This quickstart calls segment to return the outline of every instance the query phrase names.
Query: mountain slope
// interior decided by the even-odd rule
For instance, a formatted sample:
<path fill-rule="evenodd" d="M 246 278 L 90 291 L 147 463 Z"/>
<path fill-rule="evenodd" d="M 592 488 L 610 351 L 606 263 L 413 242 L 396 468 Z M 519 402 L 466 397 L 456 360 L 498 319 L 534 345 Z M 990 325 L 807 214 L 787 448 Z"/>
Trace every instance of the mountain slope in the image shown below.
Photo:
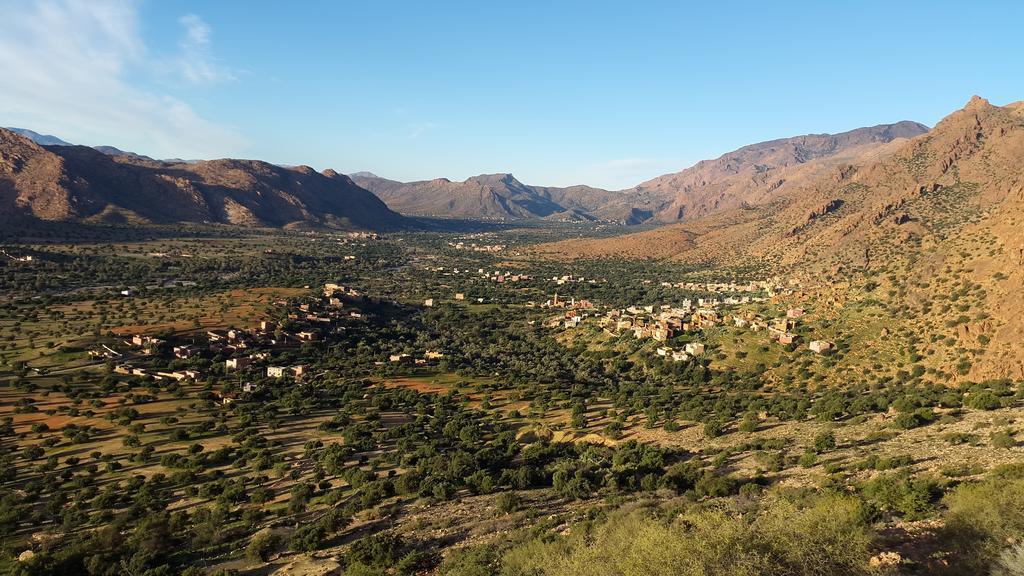
<path fill-rule="evenodd" d="M 726 196 L 721 204 L 734 206 L 683 223 L 646 232 L 618 237 L 612 241 L 572 241 L 545 246 L 552 253 L 588 252 L 594 255 L 612 254 L 630 244 L 659 247 L 647 253 L 649 257 L 707 261 L 725 265 L 752 258 L 766 258 L 777 265 L 798 266 L 814 262 L 822 266 L 849 265 L 858 258 L 844 250 L 848 246 L 863 253 L 862 241 L 892 239 L 892 230 L 914 230 L 918 235 L 930 231 L 960 229 L 961 222 L 935 211 L 934 203 L 957 192 L 958 210 L 978 212 L 990 204 L 1004 202 L 1022 175 L 1016 140 L 1022 105 L 1016 104 L 1000 108 L 976 97 L 963 109 L 948 116 L 931 131 L 910 140 L 898 140 L 847 155 L 839 154 L 789 167 L 789 174 L 799 175 L 799 182 L 788 182 L 775 188 L 771 194 L 751 196 L 745 188 L 741 198 Z M 671 239 L 699 240 L 676 245 Z"/>
<path fill-rule="evenodd" d="M 380 200 L 345 176 L 330 170 L 320 174 L 308 167 L 284 168 L 259 161 L 230 159 L 189 163 L 159 162 L 131 154 L 109 155 L 85 146 L 41 146 L 11 131 L 0 129 L 0 217 L 30 216 L 46 220 L 91 220 L 163 223 L 180 222 L 206 222 L 257 226 L 320 225 L 336 227 L 389 228 L 408 226 L 409 221 L 388 209 Z"/>
<path fill-rule="evenodd" d="M 71 144 L 55 136 L 42 134 L 28 129 L 9 127 L 5 129 L 27 138 L 40 145 L 63 146 L 70 146 Z"/>
<path fill-rule="evenodd" d="M 528 186 L 522 183 L 510 174 L 487 174 L 469 178 L 461 182 L 452 181 L 445 178 L 405 183 L 386 179 L 363 171 L 352 175 L 353 180 L 361 186 L 373 192 L 395 210 L 405 215 L 464 218 L 509 219 L 544 218 L 589 219 L 620 219 L 614 209 L 602 210 L 606 206 L 621 198 L 623 194 L 585 186 L 575 186 L 567 188 Z"/>
<path fill-rule="evenodd" d="M 951 380 L 962 378 L 1024 377 L 1024 303 L 1018 293 L 1024 282 L 1024 102 L 998 107 L 976 96 L 962 109 L 950 114 L 929 132 L 908 141 L 894 141 L 855 163 L 809 173 L 800 185 L 782 188 L 768 200 L 724 210 L 681 224 L 607 240 L 569 241 L 541 247 L 540 252 L 564 258 L 626 256 L 700 262 L 722 269 L 736 266 L 803 280 L 806 294 L 816 294 L 815 301 L 840 303 L 851 297 L 884 302 L 889 315 L 887 334 L 873 334 L 874 344 L 902 334 L 900 349 Z M 845 311 L 838 303 L 832 312 L 841 316 Z"/>
<path fill-rule="evenodd" d="M 561 188 L 524 185 L 510 174 L 479 175 L 458 183 L 442 178 L 433 180 L 402 183 L 364 172 L 351 175 L 354 181 L 379 196 L 394 210 L 408 215 L 495 219 L 560 218 L 614 221 L 635 224 L 651 221 L 668 223 L 696 218 L 747 203 L 762 201 L 776 193 L 780 187 L 800 182 L 816 169 L 829 169 L 833 166 L 857 161 L 860 156 L 869 156 L 892 141 L 917 136 L 928 128 L 911 121 L 858 129 L 834 135 L 825 134 L 801 136 L 750 145 L 674 174 L 665 175 L 628 190 L 611 191 L 585 186 Z"/>
<path fill-rule="evenodd" d="M 659 177 L 641 184 L 633 190 L 662 200 L 663 204 L 656 210 L 655 219 L 662 222 L 672 222 L 698 218 L 723 209 L 738 207 L 744 203 L 761 201 L 795 179 L 799 182 L 805 175 L 800 168 L 810 165 L 825 166 L 846 162 L 856 162 L 856 158 L 892 141 L 914 137 L 927 132 L 928 127 L 914 122 L 904 121 L 894 124 L 886 124 L 835 134 L 814 134 L 763 142 L 743 147 L 713 160 L 702 161 L 684 171 Z"/>

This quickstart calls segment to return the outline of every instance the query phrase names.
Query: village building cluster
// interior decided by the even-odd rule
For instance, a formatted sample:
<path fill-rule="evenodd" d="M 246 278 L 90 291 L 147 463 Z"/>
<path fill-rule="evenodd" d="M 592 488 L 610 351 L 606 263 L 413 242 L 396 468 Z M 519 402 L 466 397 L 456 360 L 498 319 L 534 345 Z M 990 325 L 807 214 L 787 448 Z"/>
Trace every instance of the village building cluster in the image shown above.
<path fill-rule="evenodd" d="M 598 326 L 611 336 L 618 336 L 630 332 L 635 339 L 649 339 L 664 343 L 680 335 L 727 325 L 756 332 L 765 331 L 771 340 L 781 345 L 797 344 L 796 326 L 807 313 L 803 308 L 790 308 L 780 318 L 764 318 L 752 311 L 738 308 L 747 305 L 767 302 L 776 296 L 793 292 L 776 282 L 758 281 L 746 284 L 724 283 L 681 283 L 673 286 L 713 293 L 727 293 L 727 296 L 710 296 L 684 300 L 678 305 L 633 305 L 623 309 L 612 309 L 599 313 L 591 301 L 561 298 L 557 294 L 542 304 L 543 308 L 564 310 L 560 315 L 548 319 L 547 327 L 568 329 L 577 328 L 589 317 L 594 317 Z M 663 345 L 656 349 L 656 355 L 676 361 L 685 361 L 705 353 L 705 344 L 692 341 L 679 351 Z M 809 341 L 808 349 L 820 355 L 835 349 L 835 344 L 822 338 Z"/>
<path fill-rule="evenodd" d="M 531 276 L 524 274 L 517 274 L 510 271 L 504 271 L 497 270 L 489 272 L 481 268 L 477 270 L 483 279 L 498 283 L 503 283 L 508 282 L 513 283 L 531 280 Z"/>
<path fill-rule="evenodd" d="M 136 334 L 124 339 L 122 344 L 126 350 L 119 350 L 103 344 L 89 352 L 92 357 L 122 361 L 114 367 L 114 373 L 137 376 L 149 376 L 157 379 L 196 380 L 203 376 L 198 370 L 164 370 L 141 367 L 138 363 L 152 364 L 152 358 L 165 357 L 175 360 L 187 360 L 200 357 L 228 356 L 224 361 L 224 371 L 239 372 L 270 361 L 273 350 L 293 348 L 308 342 L 317 342 L 345 332 L 347 323 L 363 317 L 360 311 L 346 307 L 345 300 L 362 295 L 357 290 L 333 283 L 326 283 L 321 298 L 306 299 L 301 301 L 278 300 L 274 303 L 283 313 L 282 320 L 262 320 L 257 328 L 250 330 L 234 328 L 226 330 L 211 330 L 171 344 L 165 340 L 150 335 Z M 308 373 L 304 365 L 266 366 L 267 378 L 289 377 L 299 380 Z"/>
<path fill-rule="evenodd" d="M 660 285 L 667 288 L 676 288 L 692 292 L 727 293 L 735 294 L 748 293 L 762 293 L 770 297 L 792 293 L 792 288 L 783 284 L 781 280 L 777 278 L 770 280 L 757 280 L 744 283 L 728 282 L 679 282 L 675 283 L 669 282 L 661 282 Z M 795 285 L 795 281 L 791 281 L 791 285 Z"/>
<path fill-rule="evenodd" d="M 507 246 L 503 244 L 478 244 L 474 242 L 468 243 L 460 241 L 458 242 L 448 242 L 449 246 L 457 250 L 465 250 L 477 252 L 495 253 L 503 251 Z"/>
<path fill-rule="evenodd" d="M 0 255 L 5 257 L 12 261 L 17 262 L 23 262 L 25 263 L 34 261 L 34 256 L 29 254 L 13 254 L 5 249 L 0 249 Z"/>
<path fill-rule="evenodd" d="M 592 278 L 589 279 L 582 276 L 577 277 L 571 274 L 556 276 L 551 277 L 551 281 L 560 286 L 575 283 L 580 283 L 597 284 L 599 280 Z"/>
<path fill-rule="evenodd" d="M 407 353 L 390 354 L 389 359 L 389 363 L 396 364 L 422 366 L 435 364 L 446 355 L 437 351 L 433 351 L 427 350 L 422 357 L 417 357 Z"/>

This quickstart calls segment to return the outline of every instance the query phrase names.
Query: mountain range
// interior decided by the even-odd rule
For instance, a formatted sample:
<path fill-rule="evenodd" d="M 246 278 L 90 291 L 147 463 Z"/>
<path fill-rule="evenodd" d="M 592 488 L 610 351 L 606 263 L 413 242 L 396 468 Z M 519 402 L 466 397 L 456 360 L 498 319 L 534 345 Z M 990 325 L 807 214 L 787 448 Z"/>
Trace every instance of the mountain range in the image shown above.
<path fill-rule="evenodd" d="M 346 177 L 329 170 L 320 174 L 307 167 L 283 167 L 252 160 L 223 160 L 209 161 L 157 160 L 108 146 L 85 147 L 73 145 L 57 137 L 18 128 L 7 129 L 0 144 L 8 149 L 0 184 L 0 213 L 27 213 L 43 219 L 98 219 L 161 223 L 183 221 L 279 226 L 301 224 L 385 228 L 415 224 L 398 216 L 499 220 L 534 219 L 617 222 L 627 224 L 668 223 L 694 219 L 777 195 L 824 171 L 882 152 L 888 144 L 925 133 L 928 127 L 906 121 L 835 134 L 807 135 L 754 144 L 625 190 L 613 191 L 587 186 L 554 187 L 526 185 L 507 173 L 479 175 L 458 183 L 445 178 L 405 183 L 362 172 Z"/>
<path fill-rule="evenodd" d="M 509 173 L 487 174 L 472 177 L 460 182 L 443 178 L 405 183 L 387 179 L 363 171 L 352 175 L 354 182 L 378 195 L 392 209 L 407 215 L 501 220 L 539 218 L 573 220 L 594 220 L 609 219 L 612 214 L 629 223 L 639 223 L 642 219 L 630 218 L 628 212 L 620 215 L 615 212 L 617 205 L 625 200 L 623 194 L 582 185 L 563 188 L 525 185 Z"/>
<path fill-rule="evenodd" d="M 905 121 L 834 134 L 813 134 L 749 145 L 715 159 L 701 162 L 680 172 L 659 177 L 626 190 L 612 191 L 582 185 L 563 188 L 525 185 L 510 174 L 485 174 L 457 182 L 445 178 L 403 183 L 364 172 L 351 175 L 356 183 L 373 192 L 395 210 L 405 215 L 420 216 L 499 219 L 545 218 L 612 221 L 628 224 L 677 222 L 706 215 L 722 209 L 738 206 L 750 197 L 770 195 L 789 180 L 801 178 L 801 168 L 817 160 L 831 158 L 835 164 L 865 154 L 892 141 L 915 137 L 928 131 L 927 127 L 916 122 Z"/>
<path fill-rule="evenodd" d="M 331 170 L 318 172 L 307 166 L 283 167 L 259 161 L 228 159 L 196 162 L 160 161 L 108 147 L 95 148 L 65 144 L 39 145 L 33 139 L 50 142 L 58 139 L 0 129 L 0 218 L 30 217 L 58 221 L 77 220 L 114 223 L 165 223 L 186 222 L 285 227 L 311 225 L 345 228 L 390 229 L 408 227 L 414 223 L 389 209 L 376 196 L 352 182 L 351 178 Z"/>

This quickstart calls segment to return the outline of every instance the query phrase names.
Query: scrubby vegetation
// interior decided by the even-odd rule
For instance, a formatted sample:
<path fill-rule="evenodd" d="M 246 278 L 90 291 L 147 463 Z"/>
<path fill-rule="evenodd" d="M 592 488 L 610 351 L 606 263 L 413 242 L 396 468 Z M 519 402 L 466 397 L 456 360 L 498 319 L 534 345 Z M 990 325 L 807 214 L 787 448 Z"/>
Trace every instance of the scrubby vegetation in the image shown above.
<path fill-rule="evenodd" d="M 45 241 L 18 247 L 37 255 L 36 264 L 3 263 L 0 310 L 0 570 L 16 574 L 194 574 L 267 569 L 305 558 L 346 574 L 731 574 L 1016 573 L 1024 531 L 1024 480 L 1018 462 L 1024 386 L 1010 379 L 968 380 L 927 368 L 915 345 L 881 351 L 862 365 L 859 334 L 839 334 L 835 350 L 819 355 L 725 325 L 673 335 L 664 345 L 704 342 L 709 350 L 681 363 L 653 353 L 659 344 L 586 326 L 572 332 L 547 326 L 554 312 L 538 305 L 557 291 L 613 308 L 710 296 L 650 280 L 659 277 L 750 279 L 755 271 L 616 262 L 557 263 L 454 250 L 452 234 L 420 233 L 382 239 L 284 232 L 243 234 L 202 229 L 153 232 L 130 238 L 104 238 L 94 247 Z M 244 348 L 230 349 L 216 341 L 229 328 L 254 331 L 262 320 L 271 326 Z M 874 326 L 883 307 L 863 299 L 845 309 L 859 322 Z M 805 338 L 836 328 L 838 320 L 812 315 L 795 331 Z M 501 230 L 511 247 L 545 239 L 550 231 Z M 340 311 L 310 340 L 294 337 L 327 309 Z M 349 286 L 343 300 L 329 305 L 318 289 L 327 281 Z M 743 309 L 766 316 L 785 314 L 786 303 L 765 301 Z M 124 343 L 134 333 L 162 340 L 148 353 Z M 258 351 L 268 355 L 250 366 L 229 370 L 225 361 Z M 303 366 L 302 377 L 269 377 L 270 366 Z M 489 270 L 510 268 L 524 278 L 500 283 Z M 193 346 L 200 352 L 177 357 L 172 346 Z"/>

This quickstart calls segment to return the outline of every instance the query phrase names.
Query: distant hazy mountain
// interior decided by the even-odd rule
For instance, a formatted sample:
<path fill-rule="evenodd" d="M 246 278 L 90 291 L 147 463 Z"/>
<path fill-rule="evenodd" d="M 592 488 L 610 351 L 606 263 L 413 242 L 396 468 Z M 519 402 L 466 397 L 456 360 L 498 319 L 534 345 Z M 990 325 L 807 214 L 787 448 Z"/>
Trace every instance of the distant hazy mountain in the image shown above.
<path fill-rule="evenodd" d="M 34 142 L 41 145 L 64 146 L 70 146 L 71 144 L 55 136 L 41 134 L 34 131 L 22 128 L 8 127 L 7 130 L 28 138 Z"/>
<path fill-rule="evenodd" d="M 150 157 L 133 153 L 135 152 L 124 151 L 112 146 L 93 146 L 93 149 L 110 156 L 124 156 L 140 160 L 154 161 L 154 159 Z M 171 160 L 165 160 L 165 162 L 176 162 Z"/>
<path fill-rule="evenodd" d="M 308 167 L 284 168 L 260 161 L 231 159 L 186 163 L 160 162 L 107 147 L 106 153 L 89 147 L 66 145 L 41 146 L 28 137 L 0 128 L 0 219 L 27 216 L 48 220 L 94 220 L 110 222 L 208 222 L 255 226 L 288 226 L 307 225 L 383 229 L 410 226 L 411 222 L 388 209 L 378 198 L 343 175 L 330 170 L 319 173 Z"/>
<path fill-rule="evenodd" d="M 373 192 L 395 210 L 408 215 L 442 217 L 498 219 L 502 220 L 536 218 L 582 220 L 628 220 L 632 223 L 639 223 L 637 219 L 631 217 L 630 208 L 623 205 L 624 194 L 586 186 L 574 186 L 565 188 L 533 186 L 521 183 L 512 174 L 504 173 L 479 175 L 460 182 L 444 178 L 406 183 L 382 178 L 366 171 L 350 175 L 356 183 Z"/>

